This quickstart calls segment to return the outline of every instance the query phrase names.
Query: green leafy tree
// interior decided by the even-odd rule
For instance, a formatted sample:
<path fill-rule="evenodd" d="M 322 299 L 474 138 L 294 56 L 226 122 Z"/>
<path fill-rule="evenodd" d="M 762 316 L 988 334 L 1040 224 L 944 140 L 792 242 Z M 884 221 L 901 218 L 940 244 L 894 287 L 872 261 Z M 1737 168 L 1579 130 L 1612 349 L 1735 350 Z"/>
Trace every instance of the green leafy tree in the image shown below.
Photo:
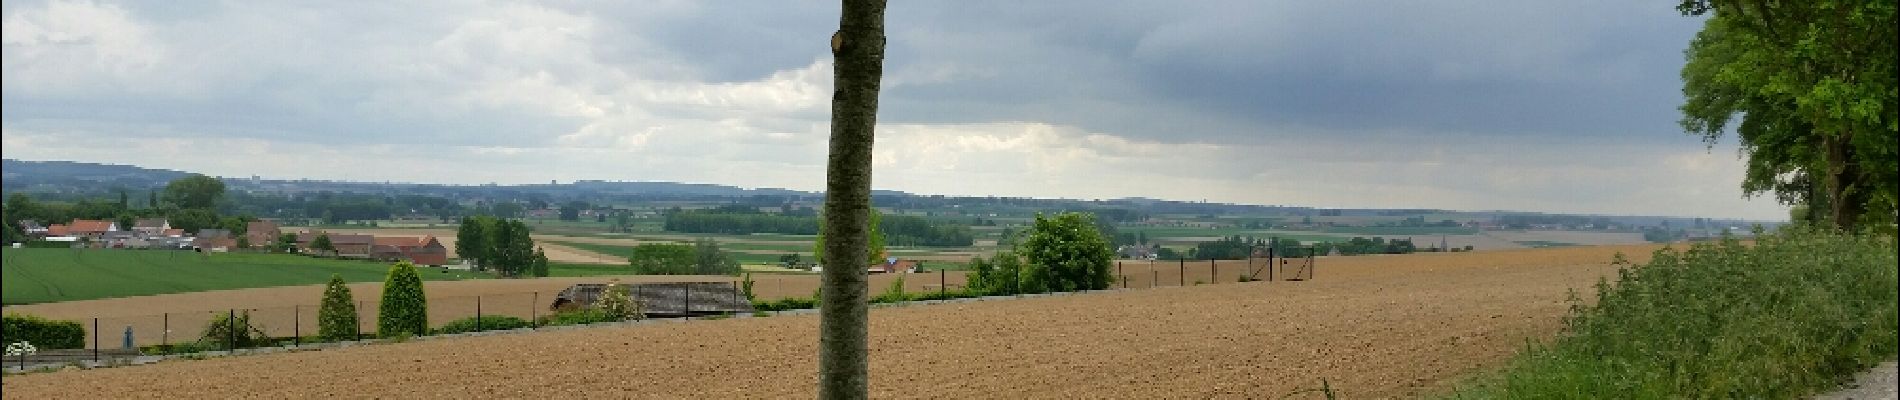
<path fill-rule="evenodd" d="M 1027 238 L 1019 249 L 1036 272 L 1030 275 L 1050 290 L 1060 291 L 1091 290 L 1107 289 L 1113 281 L 1111 272 L 1113 251 L 1096 227 L 1091 214 L 1068 212 L 1048 218 L 1038 214 Z"/>
<path fill-rule="evenodd" d="M 1712 143 L 1734 127 L 1749 163 L 1742 187 L 1749 196 L 1772 191 L 1782 203 L 1828 210 L 1809 219 L 1851 230 L 1863 225 L 1892 229 L 1900 183 L 1900 93 L 1897 81 L 1896 8 L 1891 1 L 1822 0 L 1795 2 L 1760 0 L 1681 0 L 1678 9 L 1686 15 L 1707 15 L 1705 26 L 1690 44 L 1683 72 L 1685 99 L 1682 127 Z"/>
<path fill-rule="evenodd" d="M 1022 291 L 1023 275 L 1029 272 L 1021 258 L 1015 252 L 1006 250 L 995 253 L 987 260 L 977 256 L 971 260 L 971 276 L 968 285 L 971 290 L 981 293 L 992 295 L 1005 295 L 1014 294 Z"/>
<path fill-rule="evenodd" d="M 535 249 L 530 234 L 530 228 L 522 221 L 502 220 L 495 223 L 492 238 L 492 247 L 488 252 L 484 261 L 487 266 L 492 268 L 505 277 L 519 277 L 530 273 L 535 263 Z"/>
<path fill-rule="evenodd" d="M 729 275 L 738 273 L 740 269 L 738 262 L 729 254 L 721 250 L 717 242 L 709 238 L 702 238 L 695 241 L 694 250 L 695 254 L 694 273 L 702 275 Z"/>
<path fill-rule="evenodd" d="M 357 337 L 359 320 L 352 293 L 345 283 L 338 274 L 334 274 L 329 282 L 324 293 L 319 311 L 319 335 L 323 340 L 330 341 L 351 340 Z"/>
<path fill-rule="evenodd" d="M 391 337 L 399 335 L 424 335 L 429 332 L 427 318 L 427 303 L 422 282 L 414 266 L 405 261 L 392 265 L 384 284 L 378 316 L 378 335 L 385 337 Z"/>
<path fill-rule="evenodd" d="M 537 248 L 534 254 L 534 260 L 532 268 L 532 275 L 536 277 L 548 277 L 550 273 L 549 260 L 545 253 L 542 249 Z"/>
<path fill-rule="evenodd" d="M 282 252 L 291 252 L 295 247 L 297 243 L 297 238 L 295 233 L 281 233 L 277 239 L 275 246 L 277 251 Z"/>
<path fill-rule="evenodd" d="M 647 243 L 634 246 L 628 261 L 636 274 L 667 275 L 680 275 L 691 274 L 697 259 L 697 254 L 693 246 L 680 244 L 660 243 Z"/>
<path fill-rule="evenodd" d="M 833 57 L 834 85 L 826 192 L 820 259 L 825 265 L 822 284 L 818 397 L 824 399 L 868 399 L 868 342 L 867 263 L 859 263 L 882 254 L 874 244 L 878 239 L 870 195 L 873 144 L 886 38 L 884 32 L 885 0 L 844 0 L 839 30 L 830 38 Z"/>
<path fill-rule="evenodd" d="M 187 209 L 213 209 L 225 194 L 226 187 L 222 181 L 202 174 L 193 174 L 171 181 L 164 189 L 165 199 L 178 208 Z"/>
<path fill-rule="evenodd" d="M 180 229 L 188 233 L 195 234 L 204 228 L 217 229 L 221 222 L 217 215 L 207 209 L 184 209 L 169 212 L 168 218 L 173 228 Z"/>
<path fill-rule="evenodd" d="M 457 231 L 455 250 L 459 258 L 469 261 L 479 269 L 484 270 L 488 267 L 485 264 L 493 251 L 494 244 L 493 235 L 497 221 L 494 217 L 485 216 L 464 217 Z"/>
<path fill-rule="evenodd" d="M 334 254 L 337 250 L 329 237 L 326 233 L 322 233 L 312 240 L 311 245 L 313 249 L 318 250 L 322 254 Z"/>

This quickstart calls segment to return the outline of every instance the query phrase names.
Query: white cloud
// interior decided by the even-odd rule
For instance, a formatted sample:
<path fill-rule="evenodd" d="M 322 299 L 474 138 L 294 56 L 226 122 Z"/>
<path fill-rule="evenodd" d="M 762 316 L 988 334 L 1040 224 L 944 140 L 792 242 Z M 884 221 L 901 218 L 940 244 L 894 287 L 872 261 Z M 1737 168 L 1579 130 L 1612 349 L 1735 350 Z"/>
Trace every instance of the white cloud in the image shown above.
<path fill-rule="evenodd" d="M 522 183 L 580 179 L 689 181 L 816 190 L 823 186 L 832 67 L 820 39 L 836 26 L 834 19 L 775 19 L 777 4 L 644 3 L 637 7 L 413 2 L 342 7 L 251 2 L 152 4 L 56 0 L 6 4 L 4 110 L 5 157 L 126 163 L 230 175 L 455 183 Z M 1695 140 L 1623 140 L 1425 128 L 1344 129 L 1300 120 L 1268 121 L 1167 95 L 1176 69 L 1140 70 L 1157 61 L 1190 61 L 1220 67 L 1321 65 L 1374 83 L 1394 75 L 1469 82 L 1574 80 L 1614 85 L 1630 74 L 1674 76 L 1613 58 L 1567 72 L 1574 58 L 1604 45 L 1583 34 L 1596 19 L 1563 20 L 1570 8 L 1511 7 L 1534 27 L 1508 39 L 1449 23 L 1456 10 L 1437 10 L 1434 18 L 1369 17 L 1394 23 L 1376 32 L 1429 32 L 1399 39 L 1407 48 L 1380 47 L 1376 36 L 1313 42 L 1336 31 L 1327 21 L 1357 14 L 1314 3 L 1249 4 L 1273 12 L 1241 13 L 1207 9 L 1102 10 L 1108 25 L 1003 15 L 956 21 L 960 8 L 897 12 L 885 82 L 887 106 L 873 157 L 876 187 L 924 193 L 1095 198 L 1144 197 L 1313 206 L 1420 207 L 1779 218 L 1786 213 L 1770 201 L 1739 199 L 1740 165 L 1729 148 L 1707 153 Z M 1278 93 L 1234 100 L 1247 103 L 1275 96 L 1324 102 L 1328 93 Z M 1512 120 L 1494 110 L 1475 109 L 1462 118 Z M 1377 110 L 1349 109 L 1349 118 L 1390 118 Z"/>

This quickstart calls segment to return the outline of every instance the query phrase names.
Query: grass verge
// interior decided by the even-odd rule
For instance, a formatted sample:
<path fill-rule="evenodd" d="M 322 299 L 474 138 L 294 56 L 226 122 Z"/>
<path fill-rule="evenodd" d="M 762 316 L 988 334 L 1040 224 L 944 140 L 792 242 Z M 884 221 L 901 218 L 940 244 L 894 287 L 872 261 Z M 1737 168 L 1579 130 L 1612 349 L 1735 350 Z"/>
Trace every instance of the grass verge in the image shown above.
<path fill-rule="evenodd" d="M 1475 379 L 1452 394 L 1451 398 L 1795 398 L 1835 387 L 1856 372 L 1894 357 L 1899 348 L 1900 270 L 1894 238 L 1796 231 L 1763 236 L 1751 246 L 1730 238 L 1692 245 L 1688 250 L 1659 249 L 1651 263 L 1622 269 L 1614 286 L 1600 281 L 1595 305 L 1574 304 L 1561 336 L 1551 343 L 1530 345 L 1502 371 Z"/>

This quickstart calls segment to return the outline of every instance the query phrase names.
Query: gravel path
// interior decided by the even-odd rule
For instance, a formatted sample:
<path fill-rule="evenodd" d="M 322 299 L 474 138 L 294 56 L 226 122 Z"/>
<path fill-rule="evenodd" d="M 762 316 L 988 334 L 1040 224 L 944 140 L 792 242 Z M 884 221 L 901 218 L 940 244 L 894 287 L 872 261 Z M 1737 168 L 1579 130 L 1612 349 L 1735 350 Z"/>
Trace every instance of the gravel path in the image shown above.
<path fill-rule="evenodd" d="M 1886 362 L 1856 376 L 1855 380 L 1838 391 L 1817 396 L 1816 400 L 1858 400 L 1881 399 L 1900 399 L 1900 370 L 1896 370 L 1896 362 Z"/>

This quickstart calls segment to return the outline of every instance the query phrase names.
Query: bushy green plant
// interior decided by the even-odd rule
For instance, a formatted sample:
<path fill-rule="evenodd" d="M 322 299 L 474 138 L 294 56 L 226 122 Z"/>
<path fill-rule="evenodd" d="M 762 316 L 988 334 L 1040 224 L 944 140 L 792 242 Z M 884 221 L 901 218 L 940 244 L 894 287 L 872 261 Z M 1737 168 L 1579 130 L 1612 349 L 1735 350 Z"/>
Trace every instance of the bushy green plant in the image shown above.
<path fill-rule="evenodd" d="M 425 335 L 429 332 L 427 318 L 427 302 L 421 281 L 414 266 L 407 261 L 397 263 L 392 266 L 384 284 L 378 319 L 378 335 L 388 337 L 399 334 L 418 335 Z"/>
<path fill-rule="evenodd" d="M 319 324 L 319 338 L 326 341 L 352 340 L 357 338 L 359 319 L 351 290 L 347 287 L 339 275 L 333 274 L 332 278 L 326 288 L 318 314 Z"/>
<path fill-rule="evenodd" d="M 627 287 L 616 282 L 608 285 L 604 288 L 595 307 L 611 321 L 623 321 L 631 319 L 645 319 L 645 313 L 643 304 L 631 296 Z"/>
<path fill-rule="evenodd" d="M 1659 250 L 1650 263 L 1620 270 L 1616 286 L 1600 281 L 1594 305 L 1574 304 L 1561 338 L 1550 344 L 1531 347 L 1494 379 L 1478 381 L 1460 397 L 1533 398 L 1798 398 L 1835 385 L 1846 376 L 1892 357 L 1900 347 L 1900 264 L 1892 237 L 1797 231 L 1761 236 L 1752 247 L 1729 237 L 1714 243 L 1695 244 L 1686 251 Z"/>
<path fill-rule="evenodd" d="M 757 301 L 753 302 L 755 310 L 762 311 L 778 311 L 816 308 L 818 303 L 817 298 L 804 298 L 790 297 L 772 301 Z"/>
<path fill-rule="evenodd" d="M 244 348 L 255 347 L 268 344 L 269 337 L 264 334 L 260 328 L 253 325 L 251 317 L 248 311 L 231 313 L 216 313 L 215 317 L 206 324 L 201 341 L 219 349 Z"/>
<path fill-rule="evenodd" d="M 4 329 L 0 329 L 0 343 L 10 344 L 25 341 L 42 350 L 61 349 L 79 349 L 85 347 L 86 332 L 80 322 L 53 320 L 31 315 L 9 313 L 0 318 L 4 320 L 3 325 Z"/>
<path fill-rule="evenodd" d="M 540 317 L 538 321 L 538 326 L 552 326 L 577 325 L 617 321 L 604 312 L 596 308 L 588 308 L 563 311 Z"/>
<path fill-rule="evenodd" d="M 1025 292 L 1093 290 L 1107 289 L 1111 285 L 1113 250 L 1097 228 L 1092 214 L 1068 212 L 1049 217 L 1037 215 L 1028 237 L 1018 248 L 1028 265 L 1034 267 L 1024 281 L 1033 281 L 1042 290 L 1026 290 L 1032 287 L 1025 282 Z"/>
<path fill-rule="evenodd" d="M 872 303 L 889 303 L 900 302 L 908 300 L 908 295 L 906 294 L 905 279 L 903 276 L 899 276 L 888 286 L 886 291 L 871 300 Z"/>
<path fill-rule="evenodd" d="M 752 278 L 750 273 L 744 273 L 741 285 L 742 294 L 746 298 L 748 302 L 755 301 L 756 299 L 754 292 L 755 281 Z"/>
<path fill-rule="evenodd" d="M 517 317 L 501 315 L 485 315 L 478 317 L 470 317 L 452 321 L 440 328 L 436 329 L 436 333 L 443 334 L 449 334 L 495 330 L 505 330 L 529 327 L 529 321 Z"/>

